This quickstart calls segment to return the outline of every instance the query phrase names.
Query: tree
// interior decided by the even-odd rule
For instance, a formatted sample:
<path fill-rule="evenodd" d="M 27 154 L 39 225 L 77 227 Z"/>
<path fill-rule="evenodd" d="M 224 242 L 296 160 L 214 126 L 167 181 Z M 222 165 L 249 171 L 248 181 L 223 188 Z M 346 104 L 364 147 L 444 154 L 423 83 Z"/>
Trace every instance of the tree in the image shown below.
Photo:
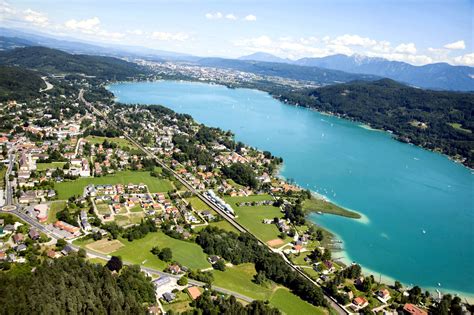
<path fill-rule="evenodd" d="M 151 250 L 150 252 L 154 255 L 158 256 L 160 252 L 160 250 L 158 246 L 154 246 Z"/>
<path fill-rule="evenodd" d="M 64 249 L 64 248 L 67 244 L 67 242 L 63 239 L 58 239 L 56 245 L 56 249 L 60 251 L 60 250 Z"/>
<path fill-rule="evenodd" d="M 213 268 L 217 270 L 224 271 L 225 271 L 226 267 L 225 263 L 223 259 L 219 259 L 218 261 L 213 264 Z"/>
<path fill-rule="evenodd" d="M 123 264 L 121 258 L 121 257 L 116 256 L 112 256 L 110 260 L 107 262 L 106 266 L 110 271 L 114 271 L 119 272 L 122 268 Z"/>
<path fill-rule="evenodd" d="M 86 253 L 85 249 L 81 248 L 78 250 L 78 256 L 82 258 L 86 258 L 87 257 L 87 253 Z"/>
<path fill-rule="evenodd" d="M 178 285 L 183 286 L 184 286 L 188 284 L 188 278 L 186 276 L 182 276 L 177 282 Z"/>
<path fill-rule="evenodd" d="M 172 252 L 170 248 L 163 248 L 158 255 L 158 256 L 161 260 L 166 261 L 166 262 L 171 261 L 172 257 Z"/>
<path fill-rule="evenodd" d="M 254 276 L 254 277 L 253 281 L 257 284 L 261 284 L 265 282 L 266 280 L 265 273 L 262 271 L 258 271 Z"/>
<path fill-rule="evenodd" d="M 402 285 L 397 279 L 394 284 L 394 286 L 396 290 L 400 290 L 402 287 Z"/>

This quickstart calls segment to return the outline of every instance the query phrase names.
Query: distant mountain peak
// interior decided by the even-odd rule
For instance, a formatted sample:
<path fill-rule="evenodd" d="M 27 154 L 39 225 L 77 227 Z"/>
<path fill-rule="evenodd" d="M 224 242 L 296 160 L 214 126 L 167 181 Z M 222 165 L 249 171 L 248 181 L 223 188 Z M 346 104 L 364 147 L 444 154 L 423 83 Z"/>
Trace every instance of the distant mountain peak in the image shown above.
<path fill-rule="evenodd" d="M 266 62 L 292 63 L 290 62 L 293 62 L 289 59 L 287 59 L 281 58 L 272 54 L 264 52 L 256 52 L 249 55 L 242 56 L 237 59 L 242 60 L 250 60 Z"/>

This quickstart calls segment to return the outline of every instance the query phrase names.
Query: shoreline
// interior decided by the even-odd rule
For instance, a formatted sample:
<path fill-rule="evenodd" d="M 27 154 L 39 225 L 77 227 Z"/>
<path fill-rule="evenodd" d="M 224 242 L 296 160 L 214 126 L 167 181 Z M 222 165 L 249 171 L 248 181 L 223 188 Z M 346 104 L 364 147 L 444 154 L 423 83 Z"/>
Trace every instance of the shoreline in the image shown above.
<path fill-rule="evenodd" d="M 363 275 L 368 275 L 373 274 L 374 276 L 378 274 L 382 276 L 382 283 L 393 285 L 394 279 L 386 275 L 382 275 L 362 265 Z M 339 256 L 343 256 L 339 259 L 344 263 L 350 265 L 352 261 L 344 248 L 333 252 Z M 474 301 L 474 293 L 460 292 L 447 289 L 445 294 L 456 294 L 461 297 Z M 313 198 L 324 200 L 324 201 L 349 211 L 349 210 L 339 206 L 331 201 L 330 199 L 323 195 L 311 191 Z M 312 110 L 324 115 L 331 116 L 343 119 L 347 119 L 349 121 L 356 122 L 346 117 L 342 117 L 328 113 L 323 113 L 314 108 L 304 107 L 310 110 Z M 308 220 L 311 224 L 315 224 L 330 234 L 334 237 L 337 237 L 342 240 L 337 234 L 318 224 L 310 220 Z M 281 172 L 284 168 L 284 163 L 275 169 L 278 177 L 286 181 L 285 177 L 281 175 Z M 190 82 L 198 84 L 200 83 L 204 84 L 208 84 L 210 83 L 190 80 L 172 80 L 170 81 L 183 82 Z M 389 133 L 385 130 L 374 129 L 367 125 L 370 129 L 364 127 L 359 125 L 361 128 L 373 131 L 384 132 Z M 237 87 L 240 88 L 255 90 L 266 93 L 274 98 L 271 94 L 266 91 L 243 87 Z M 422 287 L 423 289 L 427 289 L 431 292 L 436 292 L 437 288 L 427 287 Z M 451 159 L 446 155 L 441 153 L 457 164 L 461 164 L 470 170 L 473 170 L 462 163 L 456 162 Z M 440 153 L 440 152 L 429 150 L 420 146 L 416 146 L 418 147 L 434 153 Z M 221 84 L 213 83 L 213 85 L 220 85 L 229 88 L 228 86 Z M 363 216 L 356 212 L 360 217 L 361 221 L 364 221 Z M 313 213 L 316 215 L 318 211 L 310 211 L 309 214 Z M 332 213 L 326 213 L 328 214 L 339 215 Z M 151 83 L 155 81 L 147 81 Z M 296 105 L 285 103 L 288 105 Z M 122 83 L 128 83 L 127 81 Z M 279 101 L 276 97 L 275 99 Z M 301 188 L 303 187 L 297 185 Z M 393 136 L 394 140 L 396 140 Z"/>
<path fill-rule="evenodd" d="M 431 152 L 439 154 L 447 158 L 453 162 L 461 165 L 467 168 L 470 172 L 474 172 L 474 169 L 467 165 L 461 160 L 453 156 L 451 156 L 436 149 L 430 149 L 420 145 L 409 142 L 408 143 L 400 140 L 397 134 L 390 130 L 380 129 L 371 127 L 368 123 L 354 119 L 352 117 L 345 115 L 339 115 L 333 112 L 321 111 L 316 108 L 298 104 L 294 104 L 287 101 L 280 100 L 277 96 L 268 91 L 260 89 L 257 87 L 249 87 L 238 84 L 235 86 L 224 82 L 202 81 L 193 78 L 177 79 L 176 78 L 172 79 L 160 78 L 162 79 L 150 80 L 146 80 L 134 82 L 128 81 L 119 81 L 108 84 L 104 87 L 108 90 L 108 85 L 118 83 L 135 83 L 146 82 L 150 83 L 168 81 L 181 82 L 189 82 L 199 84 L 199 83 L 204 84 L 224 86 L 229 89 L 243 89 L 254 90 L 266 93 L 279 102 L 296 107 L 302 107 L 319 113 L 323 115 L 335 117 L 343 119 L 359 124 L 360 127 L 367 130 L 388 133 L 395 141 L 415 146 Z M 367 126 L 367 128 L 362 126 Z"/>

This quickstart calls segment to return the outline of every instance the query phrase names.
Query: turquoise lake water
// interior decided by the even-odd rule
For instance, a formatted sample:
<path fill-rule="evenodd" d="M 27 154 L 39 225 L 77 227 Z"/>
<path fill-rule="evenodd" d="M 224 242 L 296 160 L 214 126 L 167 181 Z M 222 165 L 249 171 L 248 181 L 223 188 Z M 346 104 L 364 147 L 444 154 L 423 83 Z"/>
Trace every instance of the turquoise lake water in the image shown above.
<path fill-rule="evenodd" d="M 397 279 L 406 284 L 417 284 L 425 288 L 438 288 L 442 291 L 461 292 L 474 296 L 474 176 L 469 169 L 453 162 L 444 156 L 393 140 L 387 133 L 365 129 L 356 123 L 279 102 L 264 92 L 246 89 L 229 89 L 223 86 L 184 82 L 165 81 L 149 83 L 123 83 L 111 85 L 109 89 L 123 103 L 161 104 L 178 112 L 190 114 L 198 121 L 207 125 L 234 131 L 237 140 L 268 151 L 284 158 L 284 167 L 281 172 L 282 176 L 294 179 L 297 184 L 326 196 L 337 204 L 360 212 L 365 217 L 359 221 L 331 215 L 311 215 L 311 220 L 331 230 L 343 240 L 346 260 L 355 261 L 372 271 L 378 280 L 379 274 L 392 279 Z"/>

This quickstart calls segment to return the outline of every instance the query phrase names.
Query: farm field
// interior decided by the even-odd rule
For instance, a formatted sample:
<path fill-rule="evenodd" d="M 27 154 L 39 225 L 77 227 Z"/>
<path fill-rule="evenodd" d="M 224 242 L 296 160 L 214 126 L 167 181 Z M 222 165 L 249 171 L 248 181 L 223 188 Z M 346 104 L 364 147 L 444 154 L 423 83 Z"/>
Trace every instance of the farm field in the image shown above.
<path fill-rule="evenodd" d="M 147 185 L 149 190 L 151 193 L 162 192 L 167 192 L 173 188 L 172 184 L 169 180 L 152 177 L 149 172 L 143 171 L 121 171 L 113 175 L 101 177 L 82 178 L 72 181 L 67 181 L 55 184 L 55 189 L 58 191 L 58 200 L 66 200 L 70 197 L 76 195 L 82 195 L 85 187 L 90 184 L 100 185 L 101 184 L 124 184 L 132 183 L 136 184 L 143 183 Z"/>

